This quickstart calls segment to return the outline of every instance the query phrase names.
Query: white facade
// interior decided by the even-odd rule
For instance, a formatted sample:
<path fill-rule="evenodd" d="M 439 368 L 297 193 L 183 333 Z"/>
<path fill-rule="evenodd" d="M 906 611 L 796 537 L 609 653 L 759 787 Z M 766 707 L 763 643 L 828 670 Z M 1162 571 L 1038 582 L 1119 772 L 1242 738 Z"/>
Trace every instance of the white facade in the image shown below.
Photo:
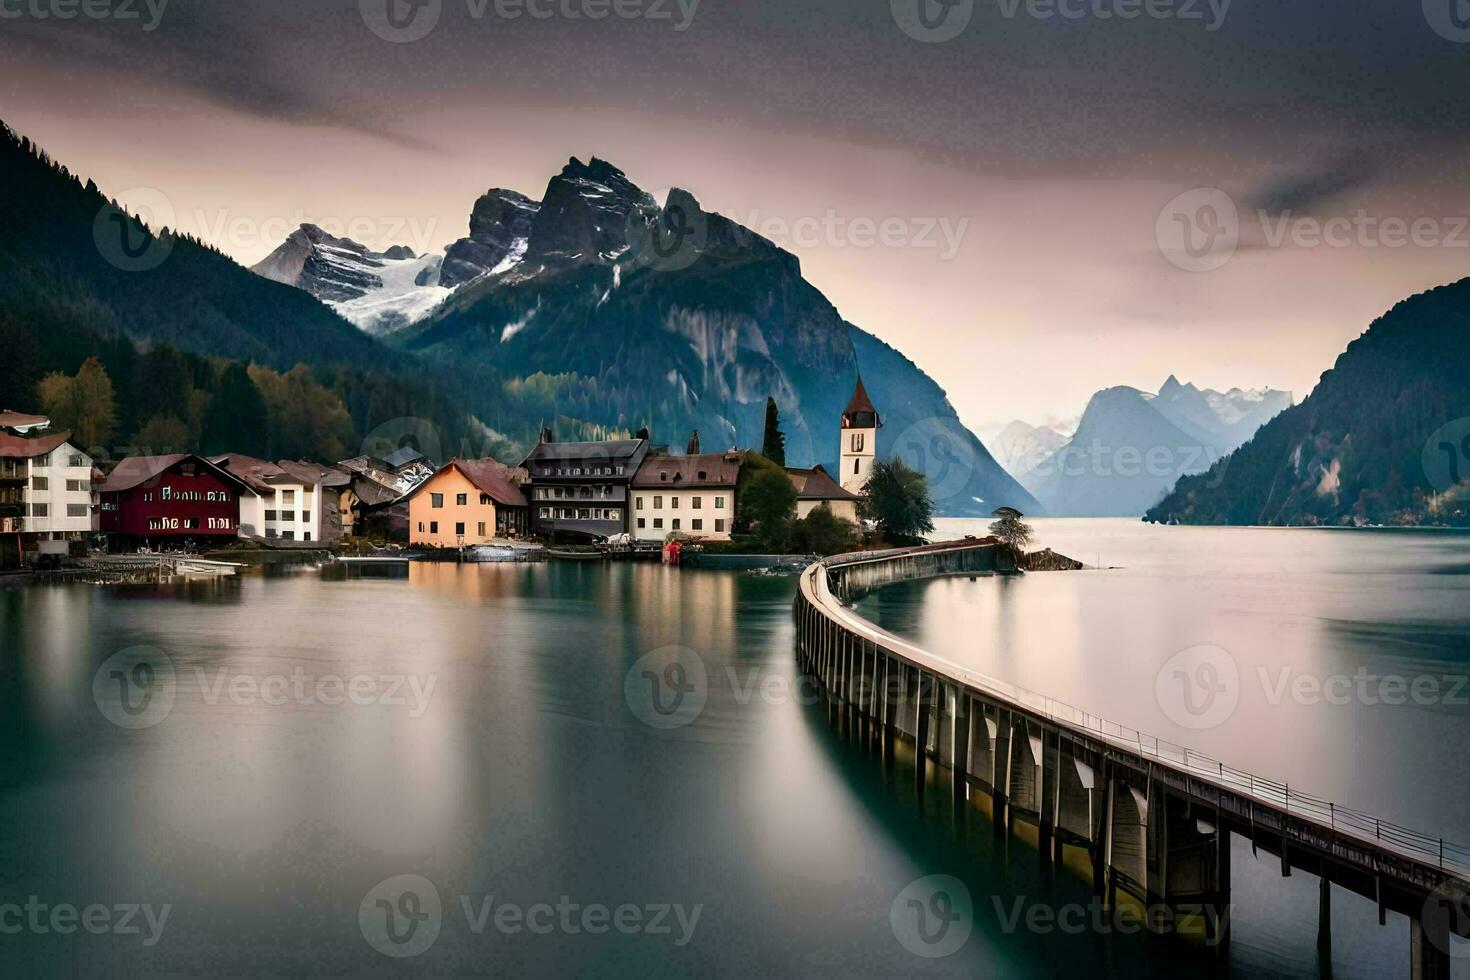
<path fill-rule="evenodd" d="M 873 472 L 876 459 L 877 428 L 844 428 L 841 433 L 840 484 L 843 489 L 856 494 L 862 494 Z"/>
<path fill-rule="evenodd" d="M 242 536 L 289 541 L 319 541 L 321 536 L 319 530 L 321 520 L 320 507 L 323 497 L 320 486 L 295 482 L 282 482 L 272 479 L 267 488 L 256 498 L 241 497 L 240 531 Z M 335 506 L 335 501 L 328 501 L 326 506 Z"/>
<path fill-rule="evenodd" d="M 87 534 L 97 528 L 91 485 L 93 460 L 67 441 L 48 454 L 30 459 L 29 474 L 25 490 L 25 532 L 55 539 Z"/>
<path fill-rule="evenodd" d="M 633 488 L 633 533 L 638 540 L 662 542 L 671 533 L 677 532 L 690 537 L 714 541 L 730 541 L 735 512 L 734 486 L 708 488 Z"/>

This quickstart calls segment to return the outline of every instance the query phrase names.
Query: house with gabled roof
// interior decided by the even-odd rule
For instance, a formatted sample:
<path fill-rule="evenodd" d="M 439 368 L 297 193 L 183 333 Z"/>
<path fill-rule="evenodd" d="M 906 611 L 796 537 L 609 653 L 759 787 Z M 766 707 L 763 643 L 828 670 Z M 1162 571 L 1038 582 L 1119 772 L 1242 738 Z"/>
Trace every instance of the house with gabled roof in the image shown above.
<path fill-rule="evenodd" d="M 528 478 L 525 470 L 511 467 L 492 459 L 452 459 L 408 495 L 409 543 L 414 546 L 436 548 L 459 548 L 524 537 L 529 532 L 529 506 L 522 489 Z"/>

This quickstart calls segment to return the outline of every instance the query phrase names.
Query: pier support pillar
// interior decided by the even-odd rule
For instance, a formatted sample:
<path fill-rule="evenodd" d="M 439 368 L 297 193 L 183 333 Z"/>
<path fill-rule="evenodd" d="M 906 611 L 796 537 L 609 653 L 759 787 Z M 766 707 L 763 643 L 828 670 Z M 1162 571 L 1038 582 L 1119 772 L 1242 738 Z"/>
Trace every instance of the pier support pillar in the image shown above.
<path fill-rule="evenodd" d="M 1421 916 L 1412 917 L 1410 925 L 1411 953 L 1410 980 L 1449 980 L 1451 973 L 1450 941 L 1447 917 L 1432 914 L 1427 921 Z"/>
<path fill-rule="evenodd" d="M 915 786 L 918 793 L 922 795 L 925 787 L 930 725 L 932 692 L 938 679 L 925 675 L 921 670 L 915 670 L 916 703 L 917 711 L 915 728 L 916 764 Z"/>
<path fill-rule="evenodd" d="M 997 727 L 993 758 L 993 770 L 991 774 L 993 830 L 997 836 L 1004 836 L 1009 826 L 1009 809 L 1007 804 L 1009 787 L 1011 728 L 1014 722 L 1011 713 L 1004 709 L 997 709 Z"/>
<path fill-rule="evenodd" d="M 952 751 L 953 793 L 955 806 L 959 808 L 964 806 L 968 799 L 968 794 L 970 763 L 970 748 L 972 717 L 969 698 L 964 688 L 958 686 L 954 688 L 955 705 L 953 715 L 954 730 Z"/>
<path fill-rule="evenodd" d="M 1317 938 L 1317 948 L 1322 974 L 1330 974 L 1332 945 L 1331 938 L 1331 883 L 1324 867 L 1319 886 L 1319 912 Z"/>

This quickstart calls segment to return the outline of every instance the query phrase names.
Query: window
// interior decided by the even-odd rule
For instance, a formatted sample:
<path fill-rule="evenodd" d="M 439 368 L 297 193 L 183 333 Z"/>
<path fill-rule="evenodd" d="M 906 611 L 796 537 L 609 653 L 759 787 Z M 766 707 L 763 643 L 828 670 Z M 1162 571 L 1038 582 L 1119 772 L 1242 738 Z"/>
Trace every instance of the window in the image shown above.
<path fill-rule="evenodd" d="M 457 522 L 455 526 L 455 535 L 462 538 L 466 532 L 466 524 L 463 522 Z"/>
<path fill-rule="evenodd" d="M 440 493 L 431 493 L 431 507 L 435 509 L 442 509 L 444 506 L 444 494 Z"/>
<path fill-rule="evenodd" d="M 726 505 L 724 497 L 716 497 L 714 503 L 715 509 L 720 510 L 724 509 Z"/>
<path fill-rule="evenodd" d="M 860 459 L 854 459 L 853 466 L 853 471 L 854 475 L 859 474 Z"/>
<path fill-rule="evenodd" d="M 82 504 L 69 504 L 67 507 L 67 516 L 70 518 L 81 518 L 89 516 L 90 509 L 88 505 Z"/>
<path fill-rule="evenodd" d="M 489 495 L 485 493 L 480 493 L 480 506 L 489 506 L 491 503 L 491 499 Z"/>
<path fill-rule="evenodd" d="M 73 468 L 79 468 L 86 467 L 88 464 L 86 460 L 86 457 L 80 454 L 76 454 L 69 457 L 69 466 Z"/>
<path fill-rule="evenodd" d="M 32 477 L 32 489 L 36 491 L 47 491 L 49 488 L 49 480 L 45 477 Z"/>
<path fill-rule="evenodd" d="M 590 509 L 582 508 L 577 510 L 577 519 L 584 520 L 591 519 L 591 513 Z"/>
<path fill-rule="evenodd" d="M 662 482 L 667 482 L 669 478 L 669 474 L 666 472 L 660 472 L 660 478 Z"/>
<path fill-rule="evenodd" d="M 281 503 L 294 506 L 295 500 L 295 490 L 285 490 L 280 491 Z"/>
<path fill-rule="evenodd" d="M 724 533 L 726 523 L 724 519 L 715 519 L 715 533 Z"/>
<path fill-rule="evenodd" d="M 654 518 L 653 523 L 654 529 L 663 529 L 663 518 Z"/>
<path fill-rule="evenodd" d="M 859 453 L 864 451 L 865 445 L 865 433 L 853 433 L 851 436 L 851 442 L 852 452 Z"/>
<path fill-rule="evenodd" d="M 691 520 L 691 528 L 695 531 L 703 531 L 703 520 L 696 518 Z"/>
<path fill-rule="evenodd" d="M 654 502 L 654 509 L 657 510 L 662 509 L 663 504 L 663 500 L 662 496 L 654 496 L 653 500 Z"/>
<path fill-rule="evenodd" d="M 478 536 L 482 537 L 486 536 L 486 522 L 478 522 L 477 531 Z"/>
<path fill-rule="evenodd" d="M 637 527 L 640 529 L 646 529 L 646 519 L 641 517 L 637 519 Z"/>
<path fill-rule="evenodd" d="M 642 496 L 638 496 L 635 501 L 635 507 L 640 510 L 644 508 L 644 499 Z"/>
<path fill-rule="evenodd" d="M 671 497 L 671 509 L 679 509 L 679 497 Z"/>
<path fill-rule="evenodd" d="M 267 528 L 266 535 L 267 539 L 275 539 L 278 537 L 278 533 L 276 529 L 272 528 Z M 422 527 L 419 529 L 422 530 Z"/>
<path fill-rule="evenodd" d="M 303 534 L 303 540 L 308 542 L 312 540 L 312 532 L 308 531 Z"/>
<path fill-rule="evenodd" d="M 437 534 L 439 529 L 438 521 L 430 521 L 430 534 Z"/>
<path fill-rule="evenodd" d="M 66 490 L 69 492 L 83 492 L 89 490 L 89 483 L 80 480 L 70 479 L 66 481 Z"/>
<path fill-rule="evenodd" d="M 35 503 L 32 506 L 32 516 L 42 518 L 49 516 L 49 504 Z"/>
<path fill-rule="evenodd" d="M 268 522 L 273 522 L 277 520 L 277 510 L 266 510 L 264 513 L 264 519 Z"/>
<path fill-rule="evenodd" d="M 702 497 L 697 496 L 692 498 L 692 508 L 696 510 L 702 509 Z"/>
<path fill-rule="evenodd" d="M 295 521 L 295 511 L 284 511 L 280 513 L 280 521 L 288 523 Z"/>
<path fill-rule="evenodd" d="M 34 459 L 32 465 L 33 468 L 47 468 L 50 464 L 51 454 L 47 454 Z"/>
<path fill-rule="evenodd" d="M 291 540 L 295 540 L 295 535 L 294 531 L 288 531 L 290 530 L 281 532 L 281 539 L 289 541 Z"/>
<path fill-rule="evenodd" d="M 541 508 L 539 515 L 541 519 L 546 520 L 552 519 L 554 515 L 554 512 L 552 508 Z"/>
<path fill-rule="evenodd" d="M 707 471 L 700 470 L 697 475 L 699 480 L 703 481 L 707 480 Z"/>
<path fill-rule="evenodd" d="M 681 519 L 675 517 L 672 521 L 672 530 L 677 531 L 681 529 Z"/>
<path fill-rule="evenodd" d="M 460 493 L 456 495 L 456 506 L 463 507 L 468 505 L 468 493 Z"/>
<path fill-rule="evenodd" d="M 418 522 L 418 532 L 422 533 L 424 530 L 424 522 Z"/>
<path fill-rule="evenodd" d="M 311 511 L 301 511 L 301 522 L 310 524 L 311 520 Z"/>

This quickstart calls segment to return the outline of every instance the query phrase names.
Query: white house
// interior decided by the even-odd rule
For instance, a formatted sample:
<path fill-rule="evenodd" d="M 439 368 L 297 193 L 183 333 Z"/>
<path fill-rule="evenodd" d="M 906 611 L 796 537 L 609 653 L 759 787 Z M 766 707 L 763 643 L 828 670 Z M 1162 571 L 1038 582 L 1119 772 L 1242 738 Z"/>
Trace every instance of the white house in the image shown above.
<path fill-rule="evenodd" d="M 254 497 L 241 496 L 239 536 L 287 542 L 321 542 L 321 508 L 325 506 L 335 511 L 338 502 L 323 495 L 320 478 L 306 472 L 305 467 L 294 466 L 288 470 L 277 464 L 240 454 L 225 454 L 209 460 L 246 483 L 256 493 Z"/>
<path fill-rule="evenodd" d="M 93 505 L 91 480 L 94 460 L 70 442 L 70 433 L 64 432 L 30 438 L 0 431 L 0 533 L 18 534 L 25 550 L 59 550 L 42 544 L 80 540 L 97 528 L 97 520 Z M 6 425 L 15 432 L 19 427 Z M 36 431 L 34 427 L 21 431 Z"/>
<path fill-rule="evenodd" d="M 632 532 L 638 540 L 663 541 L 673 532 L 687 538 L 715 541 L 730 541 L 736 510 L 736 491 L 739 475 L 746 458 L 745 452 L 733 452 L 679 456 L 653 455 L 646 457 L 634 476 L 632 483 L 633 513 Z"/>

